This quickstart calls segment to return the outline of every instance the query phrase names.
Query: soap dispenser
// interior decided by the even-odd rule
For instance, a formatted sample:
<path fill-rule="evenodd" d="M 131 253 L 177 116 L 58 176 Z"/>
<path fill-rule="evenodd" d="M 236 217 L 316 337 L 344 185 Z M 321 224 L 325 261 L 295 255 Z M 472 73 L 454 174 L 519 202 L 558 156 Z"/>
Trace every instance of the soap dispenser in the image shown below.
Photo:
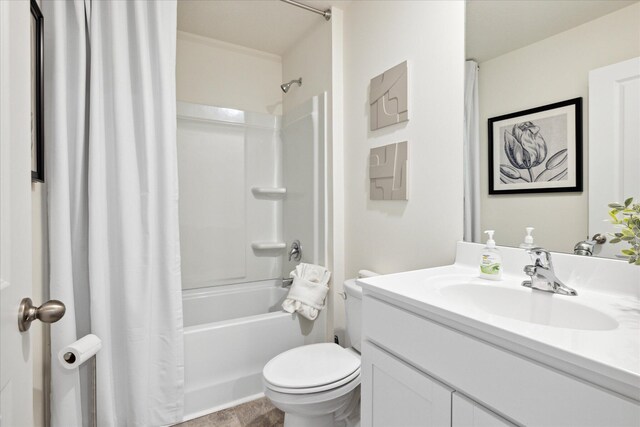
<path fill-rule="evenodd" d="M 526 236 L 524 237 L 524 241 L 519 247 L 523 249 L 530 249 L 536 246 L 533 243 L 533 238 L 532 234 L 531 234 L 534 229 L 533 227 L 527 227 L 525 228 L 526 232 Z"/>
<path fill-rule="evenodd" d="M 502 276 L 502 258 L 493 237 L 495 230 L 486 230 L 485 232 L 489 237 L 485 247 L 483 248 L 480 263 L 480 277 L 485 279 L 494 280 L 501 280 Z"/>

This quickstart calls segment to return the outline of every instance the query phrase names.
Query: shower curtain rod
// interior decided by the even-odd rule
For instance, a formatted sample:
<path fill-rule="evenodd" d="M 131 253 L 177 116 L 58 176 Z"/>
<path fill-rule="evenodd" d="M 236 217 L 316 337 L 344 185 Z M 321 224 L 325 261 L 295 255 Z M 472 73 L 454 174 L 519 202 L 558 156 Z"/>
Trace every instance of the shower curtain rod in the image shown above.
<path fill-rule="evenodd" d="M 304 4 L 293 0 L 280 0 L 283 2 L 306 10 L 321 15 L 328 21 L 331 19 L 331 11 L 330 9 L 324 10 L 324 11 Z"/>

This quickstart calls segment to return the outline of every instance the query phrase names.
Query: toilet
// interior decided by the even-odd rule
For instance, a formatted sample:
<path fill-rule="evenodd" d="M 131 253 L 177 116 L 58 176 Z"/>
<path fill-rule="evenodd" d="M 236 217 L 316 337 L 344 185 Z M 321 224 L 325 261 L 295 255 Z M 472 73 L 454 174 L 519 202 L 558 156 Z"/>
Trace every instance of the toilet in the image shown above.
<path fill-rule="evenodd" d="M 266 396 L 274 405 L 285 413 L 284 427 L 359 427 L 360 411 L 360 352 L 361 330 L 361 309 L 362 291 L 354 278 L 344 283 L 345 294 L 346 328 L 347 342 L 351 347 L 345 348 L 333 343 L 321 343 L 302 346 L 283 352 L 269 361 L 262 370 Z"/>

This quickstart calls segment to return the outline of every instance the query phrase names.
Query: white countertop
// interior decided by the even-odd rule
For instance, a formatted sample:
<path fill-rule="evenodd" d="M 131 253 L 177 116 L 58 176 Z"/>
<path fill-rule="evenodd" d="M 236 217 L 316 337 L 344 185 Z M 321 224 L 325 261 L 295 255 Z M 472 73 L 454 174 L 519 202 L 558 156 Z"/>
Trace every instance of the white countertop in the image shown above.
<path fill-rule="evenodd" d="M 574 376 L 634 399 L 640 402 L 640 267 L 626 266 L 623 262 L 600 259 L 588 259 L 562 254 L 552 254 L 559 278 L 578 291 L 578 296 L 557 295 L 521 287 L 521 282 L 528 278 L 524 273 L 518 274 L 530 259 L 522 250 L 501 247 L 506 273 L 501 281 L 491 281 L 478 278 L 479 269 L 470 260 L 479 260 L 481 245 L 459 242 L 456 263 L 452 265 L 357 280 L 365 294 L 374 296 L 513 352 L 553 367 Z M 601 330 L 581 329 L 580 322 L 565 322 L 562 327 L 545 325 L 545 316 L 551 316 L 551 305 L 555 311 L 568 307 L 565 301 L 589 312 L 590 307 L 609 320 Z M 500 310 L 501 314 L 489 313 L 475 298 L 488 287 L 505 288 L 507 295 L 514 295 L 522 301 L 531 298 L 531 312 L 512 312 L 518 309 L 517 304 Z M 462 283 L 475 292 L 467 298 L 451 297 L 451 284 Z M 616 284 L 605 283 L 615 278 Z M 585 269 L 591 272 L 586 278 Z"/>

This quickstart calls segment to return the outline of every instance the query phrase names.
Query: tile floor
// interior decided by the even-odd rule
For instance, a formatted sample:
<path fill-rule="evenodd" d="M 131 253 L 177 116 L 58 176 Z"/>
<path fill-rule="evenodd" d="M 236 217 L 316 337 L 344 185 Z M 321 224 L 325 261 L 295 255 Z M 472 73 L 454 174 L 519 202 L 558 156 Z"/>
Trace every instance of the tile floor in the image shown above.
<path fill-rule="evenodd" d="M 267 398 L 262 398 L 241 405 L 217 412 L 179 424 L 173 427 L 282 427 L 284 420 L 284 413 L 276 408 L 269 402 Z"/>

